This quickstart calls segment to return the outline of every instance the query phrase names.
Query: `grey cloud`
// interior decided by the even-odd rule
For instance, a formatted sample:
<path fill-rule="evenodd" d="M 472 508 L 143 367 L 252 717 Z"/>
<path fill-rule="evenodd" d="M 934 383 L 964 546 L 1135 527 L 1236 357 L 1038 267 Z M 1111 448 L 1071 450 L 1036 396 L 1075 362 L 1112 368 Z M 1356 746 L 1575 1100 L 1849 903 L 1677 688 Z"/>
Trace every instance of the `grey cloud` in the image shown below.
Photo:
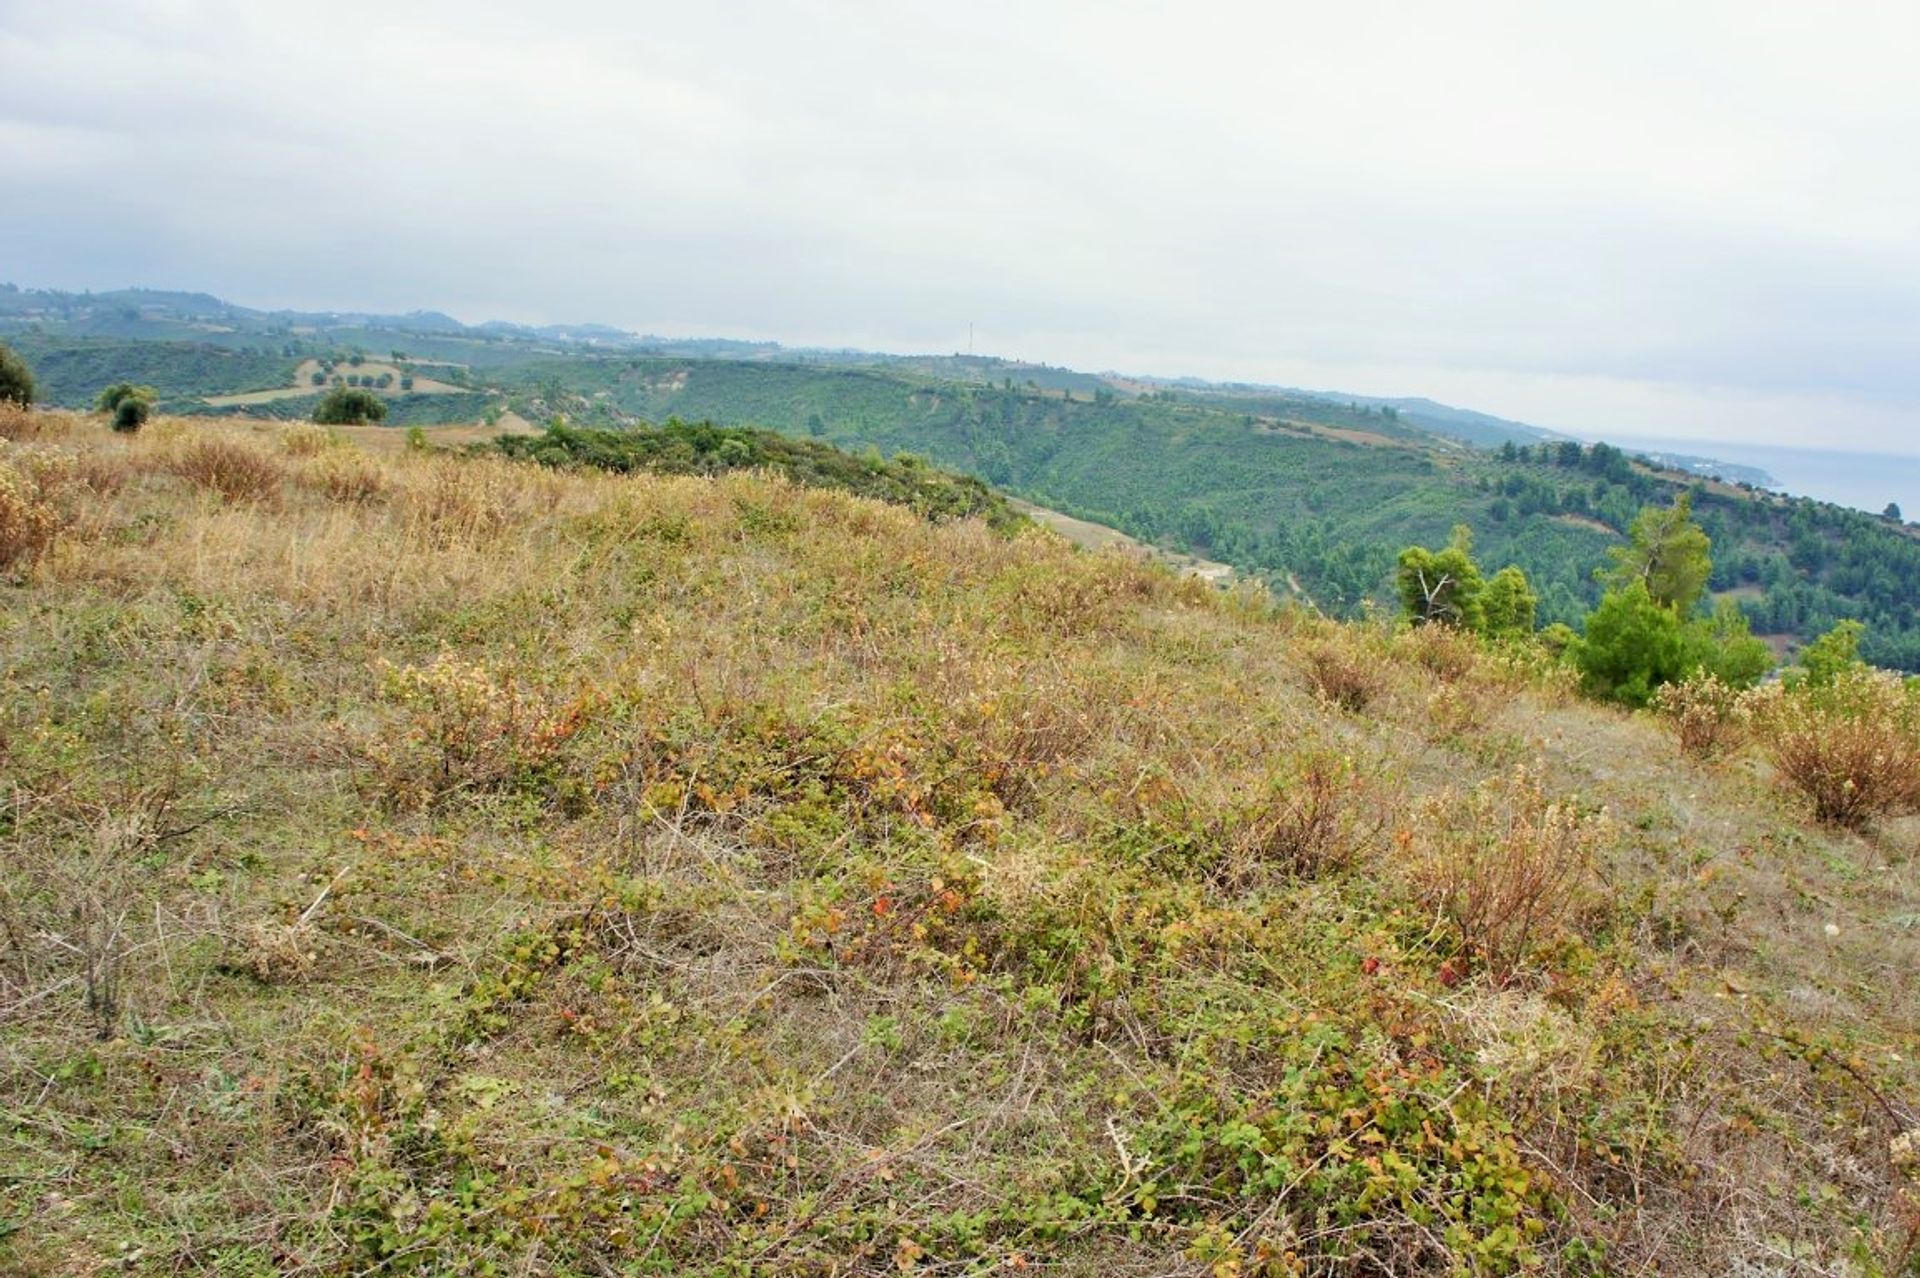
<path fill-rule="evenodd" d="M 1560 423 L 1630 414 L 1648 432 L 1793 431 L 1797 413 L 1819 410 L 1826 437 L 1890 447 L 1920 401 L 1920 168 L 1906 161 L 1920 106 L 1907 61 L 1920 43 L 1920 11 L 1905 2 L 1819 8 L 1629 3 L 1588 10 L 1505 2 L 1460 5 L 861 3 L 642 5 L 560 0 L 538 6 L 353 0 L 320 8 L 198 0 L 0 0 L 0 132 L 11 174 L 0 216 L 0 274 L 26 284 L 201 286 L 252 304 L 445 309 L 472 319 L 599 320 L 640 328 L 952 350 L 976 322 L 985 348 L 1054 362 L 1341 385 L 1364 392 L 1476 395 L 1472 406 Z"/>

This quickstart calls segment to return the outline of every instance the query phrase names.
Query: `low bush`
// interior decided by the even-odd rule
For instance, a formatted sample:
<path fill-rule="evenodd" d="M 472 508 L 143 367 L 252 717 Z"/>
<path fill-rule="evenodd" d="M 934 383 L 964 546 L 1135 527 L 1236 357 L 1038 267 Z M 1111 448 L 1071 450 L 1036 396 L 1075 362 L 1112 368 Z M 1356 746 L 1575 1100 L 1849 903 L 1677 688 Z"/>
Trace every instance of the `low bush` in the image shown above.
<path fill-rule="evenodd" d="M 1830 825 L 1859 829 L 1880 818 L 1920 812 L 1920 684 L 1862 666 L 1838 670 L 1825 685 L 1806 684 L 1791 690 L 1774 685 L 1751 695 L 1751 710 L 1762 749 L 1783 778 L 1811 804 L 1815 818 Z"/>
<path fill-rule="evenodd" d="M 1419 805 L 1412 826 L 1397 839 L 1412 856 L 1410 871 L 1417 898 L 1438 917 L 1461 952 L 1482 962 L 1497 985 L 1513 983 L 1538 950 L 1564 933 L 1581 903 L 1602 824 L 1580 814 L 1572 803 L 1549 800 L 1537 777 L 1525 770 L 1484 784 L 1464 796 L 1446 792 Z"/>
<path fill-rule="evenodd" d="M 1660 687 L 1651 704 L 1657 713 L 1672 723 L 1682 750 L 1693 758 L 1706 759 L 1734 752 L 1747 742 L 1752 718 L 1749 700 L 1743 690 L 1728 684 L 1711 674 L 1703 674 L 1683 682 Z"/>

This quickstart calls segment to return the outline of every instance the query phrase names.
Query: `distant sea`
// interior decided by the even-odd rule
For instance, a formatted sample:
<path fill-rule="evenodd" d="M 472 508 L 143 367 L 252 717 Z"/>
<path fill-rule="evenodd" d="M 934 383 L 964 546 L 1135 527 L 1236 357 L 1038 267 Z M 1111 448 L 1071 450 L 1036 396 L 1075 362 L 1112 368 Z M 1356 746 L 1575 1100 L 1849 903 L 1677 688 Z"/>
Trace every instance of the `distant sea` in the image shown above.
<path fill-rule="evenodd" d="M 1782 447 L 1716 441 L 1610 436 L 1606 440 L 1630 453 L 1656 451 L 1682 453 L 1760 468 L 1774 477 L 1780 490 L 1878 514 L 1891 502 L 1898 504 L 1906 520 L 1920 522 L 1920 456 Z"/>

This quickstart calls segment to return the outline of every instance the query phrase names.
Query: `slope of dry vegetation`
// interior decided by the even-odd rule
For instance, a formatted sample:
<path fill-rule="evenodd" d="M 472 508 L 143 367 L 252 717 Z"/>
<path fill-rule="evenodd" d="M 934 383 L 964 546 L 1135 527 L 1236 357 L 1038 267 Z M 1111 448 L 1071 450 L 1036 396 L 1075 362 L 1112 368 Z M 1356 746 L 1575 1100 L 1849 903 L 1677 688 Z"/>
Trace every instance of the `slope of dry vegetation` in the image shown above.
<path fill-rule="evenodd" d="M 131 441 L 75 419 L 0 421 L 0 491 L 38 522 L 0 597 L 0 1106 L 0 1215 L 23 1272 L 283 1273 L 1847 1273 L 1909 1273 L 1914 1249 L 1914 827 L 1832 834 L 1775 792 L 1764 763 L 1693 765 L 1657 724 L 1572 701 L 1551 665 L 1446 635 L 1337 627 L 1028 531 L 1012 536 L 759 478 L 628 478 L 426 453 L 377 458 L 315 436 L 162 420 Z"/>

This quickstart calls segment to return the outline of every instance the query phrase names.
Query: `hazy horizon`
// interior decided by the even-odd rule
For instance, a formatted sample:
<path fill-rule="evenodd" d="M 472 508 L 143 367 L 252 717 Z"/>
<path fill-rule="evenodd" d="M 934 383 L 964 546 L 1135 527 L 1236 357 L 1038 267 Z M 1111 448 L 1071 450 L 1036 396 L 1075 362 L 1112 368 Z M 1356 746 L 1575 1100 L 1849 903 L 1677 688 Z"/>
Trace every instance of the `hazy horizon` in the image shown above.
<path fill-rule="evenodd" d="M 1920 103 L 1907 63 L 1920 42 L 1920 10 L 1906 4 L 1623 6 L 1579 13 L 1497 2 L 1444 13 L 1389 4 L 1220 6 L 744 4 L 648 9 L 577 0 L 544 6 L 343 3 L 318 14 L 221 0 L 0 0 L 0 133 L 9 147 L 9 199 L 0 210 L 0 260 L 25 283 L 61 288 L 188 287 L 267 309 L 442 310 L 470 321 L 601 322 L 636 331 L 909 352 L 977 351 L 1070 367 L 1423 396 L 1556 429 L 1919 454 L 1920 168 L 1905 162 Z"/>

